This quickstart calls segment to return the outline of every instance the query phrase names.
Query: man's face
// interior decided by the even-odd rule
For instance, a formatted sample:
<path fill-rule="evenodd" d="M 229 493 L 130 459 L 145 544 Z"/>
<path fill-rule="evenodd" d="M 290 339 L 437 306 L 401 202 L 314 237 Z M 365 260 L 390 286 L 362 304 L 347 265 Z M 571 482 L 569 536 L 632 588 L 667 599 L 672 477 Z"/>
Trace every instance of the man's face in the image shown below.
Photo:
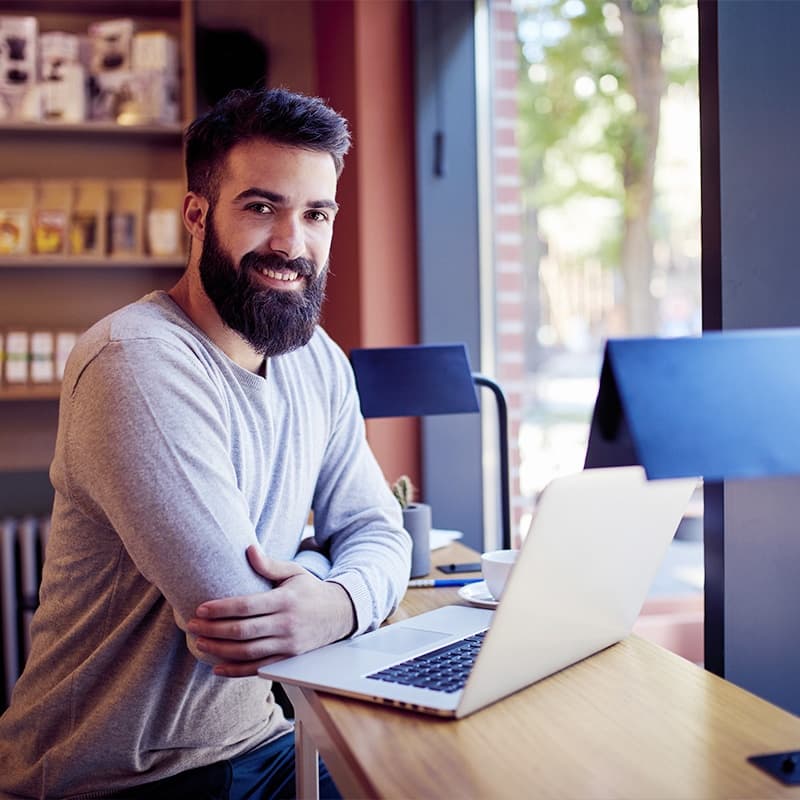
<path fill-rule="evenodd" d="M 208 211 L 199 268 L 203 287 L 224 323 L 241 335 L 258 353 L 273 357 L 308 343 L 321 314 L 335 213 L 336 172 L 331 155 L 255 141 L 236 146 L 228 156 L 216 203 Z"/>

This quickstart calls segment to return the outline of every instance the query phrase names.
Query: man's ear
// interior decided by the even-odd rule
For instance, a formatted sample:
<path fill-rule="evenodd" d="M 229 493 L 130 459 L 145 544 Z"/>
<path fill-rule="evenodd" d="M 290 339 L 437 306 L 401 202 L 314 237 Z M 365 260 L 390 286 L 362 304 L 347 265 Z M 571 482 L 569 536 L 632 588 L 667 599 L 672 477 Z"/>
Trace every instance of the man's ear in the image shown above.
<path fill-rule="evenodd" d="M 209 209 L 209 204 L 206 198 L 189 191 L 184 198 L 183 204 L 182 215 L 184 226 L 192 237 L 200 241 L 204 240 L 206 229 L 206 222 Z"/>

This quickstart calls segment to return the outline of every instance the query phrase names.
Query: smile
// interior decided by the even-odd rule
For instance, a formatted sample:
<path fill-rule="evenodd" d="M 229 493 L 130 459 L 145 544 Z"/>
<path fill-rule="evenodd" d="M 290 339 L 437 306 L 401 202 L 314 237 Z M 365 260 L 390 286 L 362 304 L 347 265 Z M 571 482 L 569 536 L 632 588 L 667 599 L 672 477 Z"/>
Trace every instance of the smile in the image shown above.
<path fill-rule="evenodd" d="M 277 271 L 269 269 L 260 269 L 260 273 L 265 276 L 273 279 L 288 282 L 295 281 L 298 277 L 298 273 L 294 271 Z"/>

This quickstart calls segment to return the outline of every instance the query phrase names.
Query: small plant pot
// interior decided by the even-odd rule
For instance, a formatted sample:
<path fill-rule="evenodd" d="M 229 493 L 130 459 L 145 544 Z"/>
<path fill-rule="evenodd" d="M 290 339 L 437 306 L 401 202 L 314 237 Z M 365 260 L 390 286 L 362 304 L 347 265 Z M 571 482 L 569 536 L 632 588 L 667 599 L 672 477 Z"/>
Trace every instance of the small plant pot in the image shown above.
<path fill-rule="evenodd" d="M 421 503 L 412 503 L 403 509 L 403 525 L 410 535 L 412 540 L 412 549 L 411 578 L 427 576 L 431 569 L 430 546 L 431 517 L 431 506 Z"/>

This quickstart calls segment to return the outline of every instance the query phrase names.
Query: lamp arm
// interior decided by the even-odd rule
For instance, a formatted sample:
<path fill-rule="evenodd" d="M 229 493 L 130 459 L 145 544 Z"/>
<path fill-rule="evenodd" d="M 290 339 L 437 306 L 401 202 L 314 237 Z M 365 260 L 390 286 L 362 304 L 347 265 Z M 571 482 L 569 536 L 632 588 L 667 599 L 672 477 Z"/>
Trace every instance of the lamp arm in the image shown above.
<path fill-rule="evenodd" d="M 499 436 L 500 466 L 501 500 L 502 528 L 502 549 L 511 549 L 510 483 L 509 476 L 508 425 L 508 411 L 506 398 L 499 384 L 482 374 L 473 372 L 472 377 L 475 384 L 490 389 L 494 395 L 497 405 Z"/>

